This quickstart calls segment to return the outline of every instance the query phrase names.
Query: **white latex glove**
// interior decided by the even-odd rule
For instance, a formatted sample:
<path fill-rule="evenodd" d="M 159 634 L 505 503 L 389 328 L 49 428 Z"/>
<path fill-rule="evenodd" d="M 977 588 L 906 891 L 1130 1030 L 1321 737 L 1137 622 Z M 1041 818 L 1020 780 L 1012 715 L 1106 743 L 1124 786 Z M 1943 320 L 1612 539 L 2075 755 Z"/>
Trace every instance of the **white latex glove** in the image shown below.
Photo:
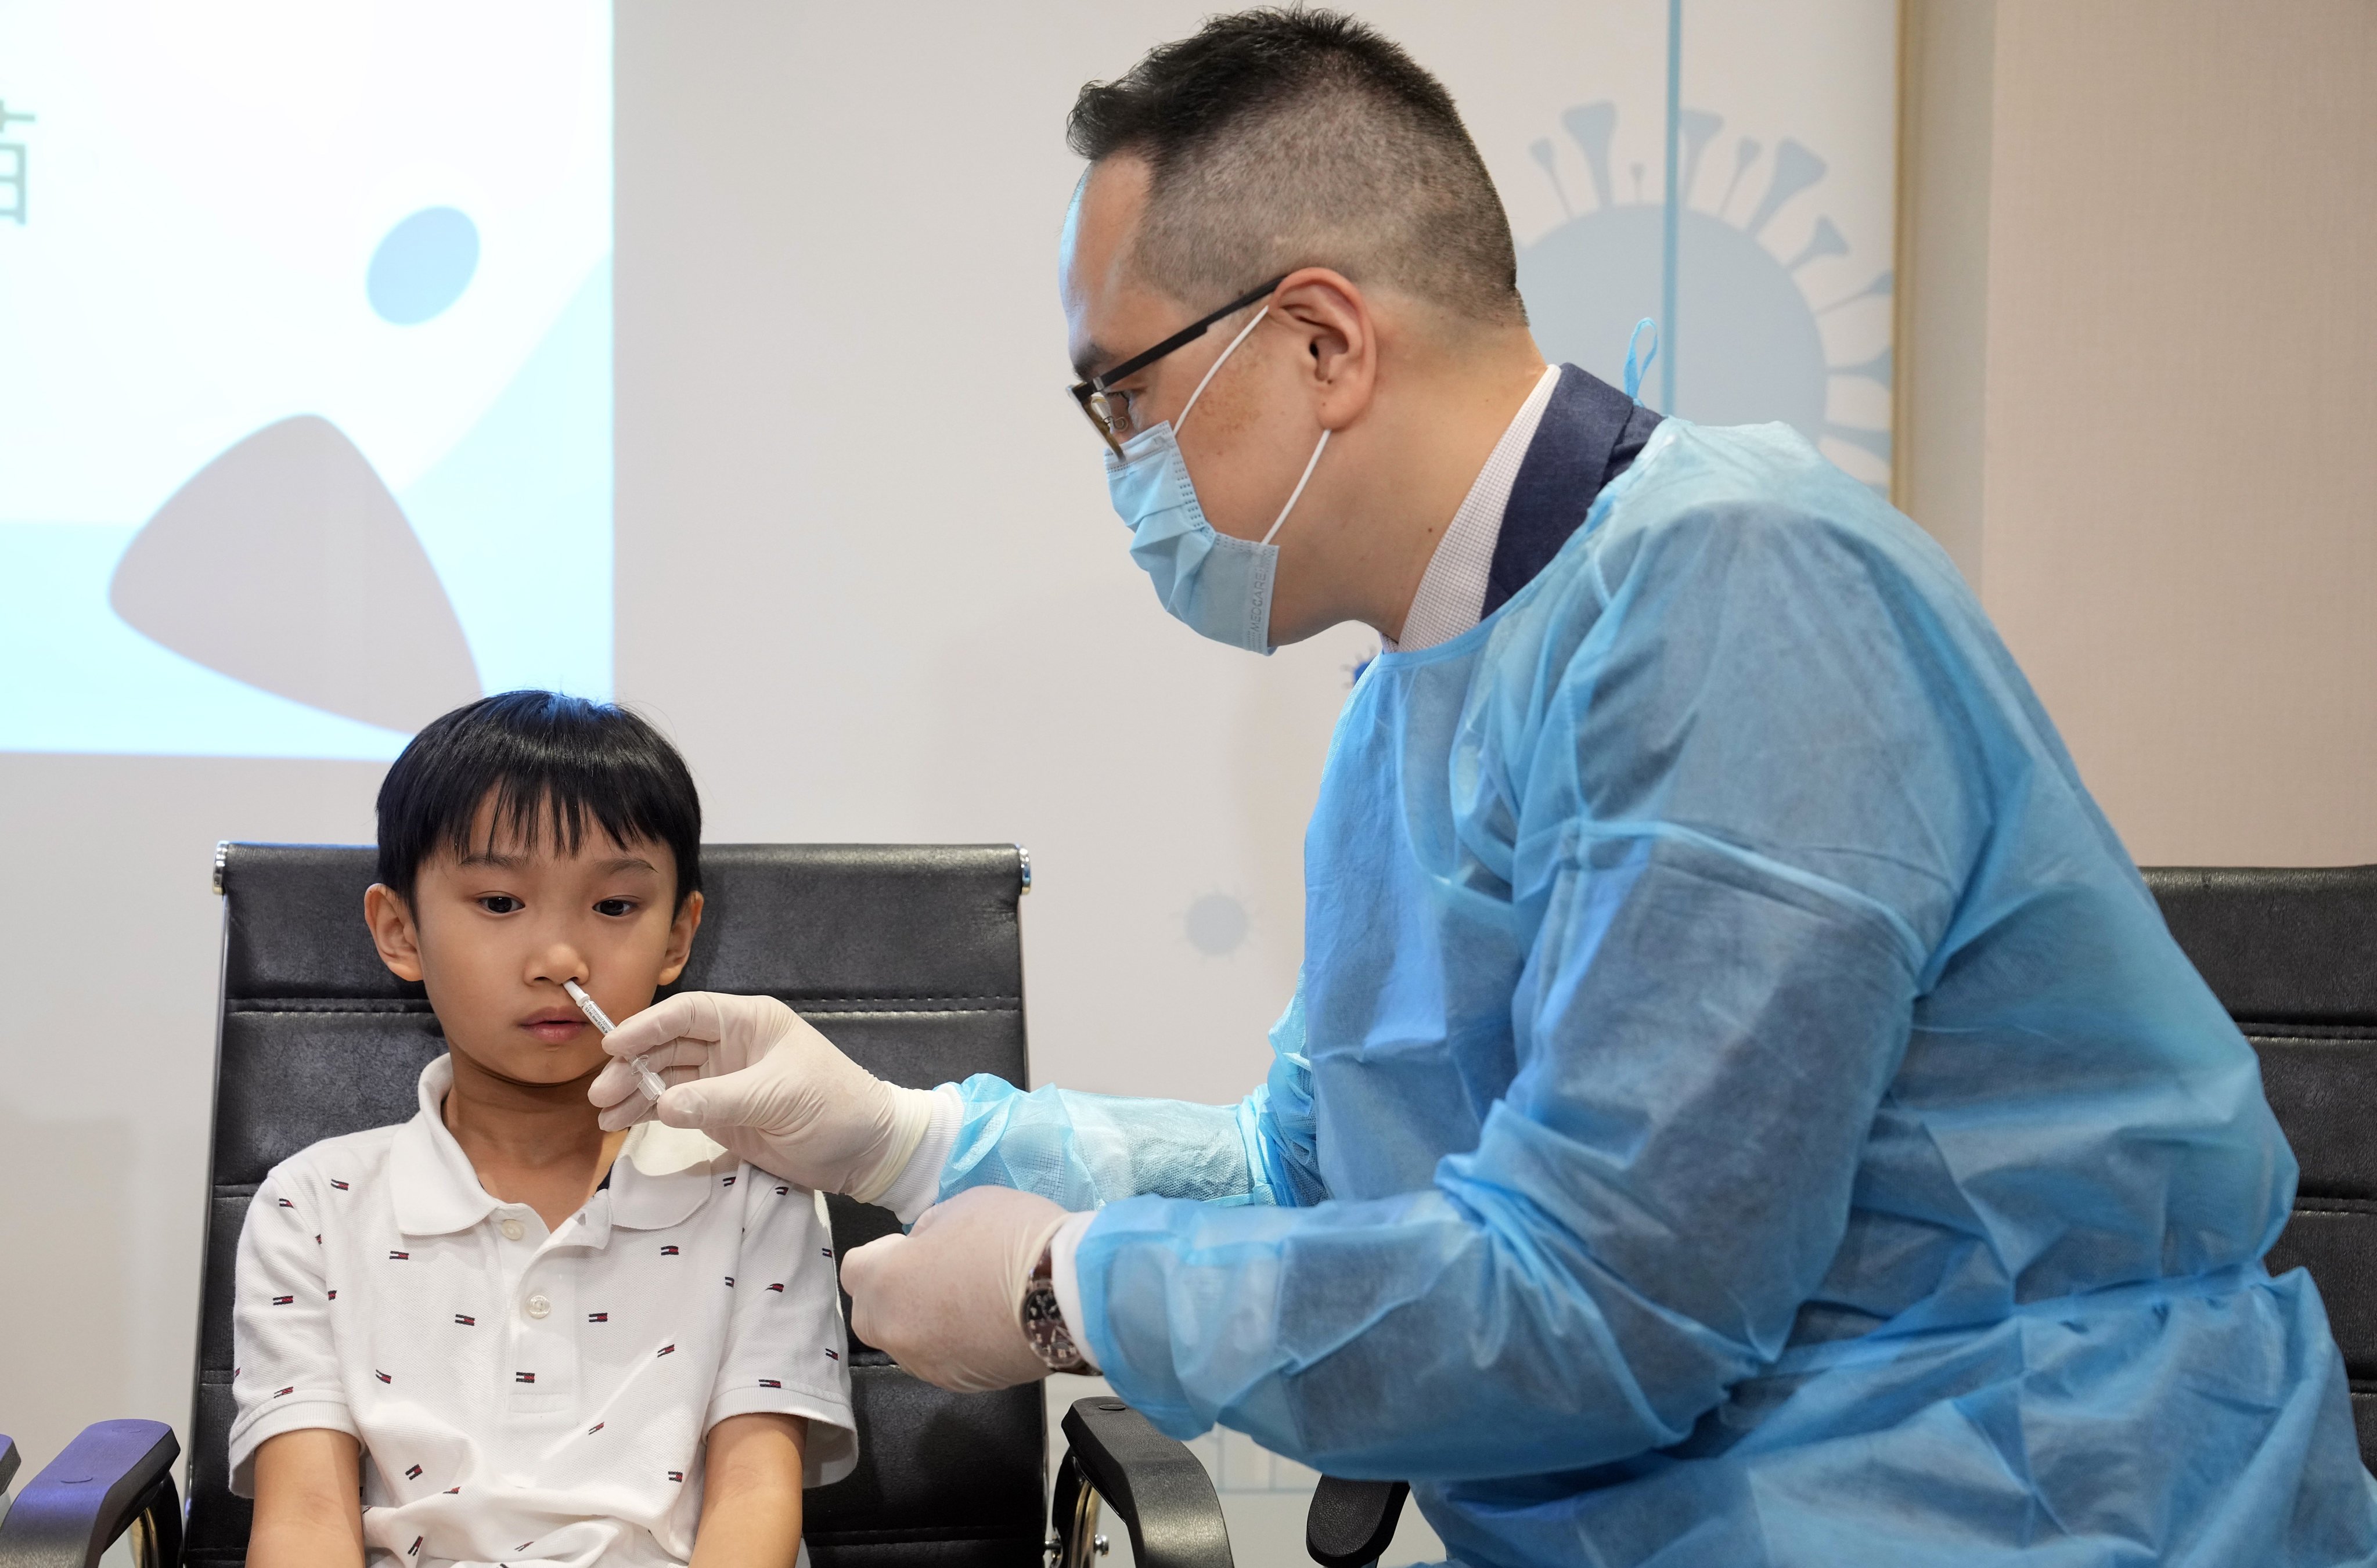
<path fill-rule="evenodd" d="M 588 1090 L 606 1131 L 625 1128 L 652 1114 L 670 1126 L 697 1128 L 747 1161 L 804 1186 L 872 1202 L 888 1191 L 902 1173 L 930 1120 L 934 1094 L 889 1085 L 861 1068 L 782 1002 L 770 997 L 690 992 L 674 996 L 621 1023 L 602 1043 L 613 1058 Z M 642 1055 L 670 1086 L 656 1105 L 644 1097 L 627 1059 Z"/>
<path fill-rule="evenodd" d="M 1036 1194 L 985 1185 L 966 1190 L 926 1211 L 907 1235 L 889 1235 L 850 1252 L 842 1261 L 842 1281 L 853 1302 L 851 1328 L 857 1337 L 890 1354 L 905 1370 L 937 1385 L 957 1392 L 986 1392 L 1044 1378 L 1048 1371 L 1021 1328 L 1021 1304 L 1030 1274 L 1068 1215 L 1058 1205 Z"/>

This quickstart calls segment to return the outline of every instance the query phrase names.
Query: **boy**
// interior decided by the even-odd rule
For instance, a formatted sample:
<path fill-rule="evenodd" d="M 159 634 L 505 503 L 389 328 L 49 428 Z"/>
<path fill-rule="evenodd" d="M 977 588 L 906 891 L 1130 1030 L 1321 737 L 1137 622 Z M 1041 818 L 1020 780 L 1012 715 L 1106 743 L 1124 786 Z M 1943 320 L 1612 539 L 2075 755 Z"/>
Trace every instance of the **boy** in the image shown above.
<path fill-rule="evenodd" d="M 321 1142 L 278 1166 L 255 1196 L 240 1243 L 232 1459 L 234 1490 L 256 1498 L 250 1568 L 313 1568 L 335 1563 L 787 1564 L 800 1557 L 801 1486 L 847 1475 L 856 1458 L 830 1238 L 816 1197 L 735 1160 L 707 1139 L 653 1123 L 605 1134 L 585 1090 L 607 1058 L 562 985 L 577 980 L 614 1019 L 638 1013 L 683 969 L 700 919 L 699 800 L 683 761 L 648 724 L 619 708 L 543 692 L 514 692 L 465 706 L 424 729 L 390 768 L 378 797 L 378 876 L 364 910 L 382 958 L 397 976 L 424 983 L 449 1051 L 424 1071 L 412 1121 Z"/>

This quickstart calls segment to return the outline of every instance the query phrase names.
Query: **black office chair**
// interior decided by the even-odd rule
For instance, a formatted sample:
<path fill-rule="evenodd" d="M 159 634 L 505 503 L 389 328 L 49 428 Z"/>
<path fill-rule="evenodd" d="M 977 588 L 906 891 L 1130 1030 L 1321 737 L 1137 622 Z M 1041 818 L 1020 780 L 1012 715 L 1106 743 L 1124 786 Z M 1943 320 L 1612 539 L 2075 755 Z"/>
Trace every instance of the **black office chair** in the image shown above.
<path fill-rule="evenodd" d="M 421 986 L 398 981 L 378 960 L 360 916 L 375 858 L 369 848 L 237 844 L 218 849 L 215 886 L 226 900 L 221 1004 L 186 1526 L 172 1471 L 179 1445 L 163 1422 L 116 1420 L 91 1425 L 30 1482 L 0 1526 L 0 1568 L 92 1563 L 108 1544 L 130 1532 L 144 1565 L 243 1563 L 252 1507 L 229 1492 L 233 1282 L 237 1241 L 250 1196 L 271 1166 L 318 1139 L 410 1118 L 420 1069 L 445 1049 Z M 1015 847 L 718 846 L 704 846 L 705 920 L 679 988 L 772 994 L 788 1003 L 866 1067 L 892 1081 L 922 1087 L 983 1072 L 1027 1082 L 1018 900 L 1029 885 L 1028 862 Z M 1037 1568 L 1044 1561 L 1044 1411 L 1038 1384 L 980 1396 L 951 1395 L 911 1377 L 881 1352 L 853 1340 L 849 1363 L 862 1458 L 854 1475 L 807 1495 L 805 1535 L 817 1568 Z M 1060 1557 L 1081 1563 L 1095 1553 L 1100 1498 L 1121 1517 L 1144 1568 L 1228 1568 L 1227 1533 L 1212 1483 L 1194 1455 L 1117 1399 L 1087 1399 L 1069 1412 L 1055 1522 Z M 1312 1515 L 1316 1556 L 1338 1567 L 1374 1561 L 1391 1536 L 1404 1488 L 1330 1481 Z M 838 1254 L 898 1227 L 889 1211 L 829 1198 Z"/>
<path fill-rule="evenodd" d="M 2350 1380 L 2352 1407 L 2363 1463 L 2377 1469 L 2377 1138 L 2371 1135 L 2372 1108 L 2377 1108 L 2377 866 L 2309 869 L 2156 869 L 2144 873 L 2173 934 L 2259 1053 L 2265 1092 L 2301 1170 L 2292 1218 L 2266 1261 L 2272 1274 L 2307 1266 L 2318 1286 Z"/>

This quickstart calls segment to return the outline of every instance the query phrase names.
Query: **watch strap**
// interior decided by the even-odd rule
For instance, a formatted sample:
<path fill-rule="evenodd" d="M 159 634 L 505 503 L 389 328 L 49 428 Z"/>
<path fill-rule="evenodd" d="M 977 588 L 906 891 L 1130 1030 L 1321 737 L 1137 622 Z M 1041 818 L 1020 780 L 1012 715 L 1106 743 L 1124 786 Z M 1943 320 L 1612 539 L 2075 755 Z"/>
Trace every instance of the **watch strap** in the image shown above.
<path fill-rule="evenodd" d="M 1045 1246 L 1028 1278 L 1020 1310 L 1021 1325 L 1032 1348 L 1051 1372 L 1084 1373 L 1091 1370 L 1064 1319 L 1053 1281 L 1052 1250 Z"/>

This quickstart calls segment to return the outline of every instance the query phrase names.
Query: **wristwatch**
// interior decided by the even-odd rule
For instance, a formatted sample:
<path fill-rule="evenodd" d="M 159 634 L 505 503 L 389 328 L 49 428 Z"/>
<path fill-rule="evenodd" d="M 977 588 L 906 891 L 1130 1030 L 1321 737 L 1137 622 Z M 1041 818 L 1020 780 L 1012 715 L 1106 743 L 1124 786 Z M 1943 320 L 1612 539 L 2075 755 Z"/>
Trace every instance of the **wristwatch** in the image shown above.
<path fill-rule="evenodd" d="M 1093 1369 L 1081 1352 L 1064 1319 L 1053 1282 L 1051 1248 L 1045 1248 L 1027 1282 L 1020 1311 L 1021 1326 L 1032 1348 L 1051 1372 L 1087 1373 Z"/>

